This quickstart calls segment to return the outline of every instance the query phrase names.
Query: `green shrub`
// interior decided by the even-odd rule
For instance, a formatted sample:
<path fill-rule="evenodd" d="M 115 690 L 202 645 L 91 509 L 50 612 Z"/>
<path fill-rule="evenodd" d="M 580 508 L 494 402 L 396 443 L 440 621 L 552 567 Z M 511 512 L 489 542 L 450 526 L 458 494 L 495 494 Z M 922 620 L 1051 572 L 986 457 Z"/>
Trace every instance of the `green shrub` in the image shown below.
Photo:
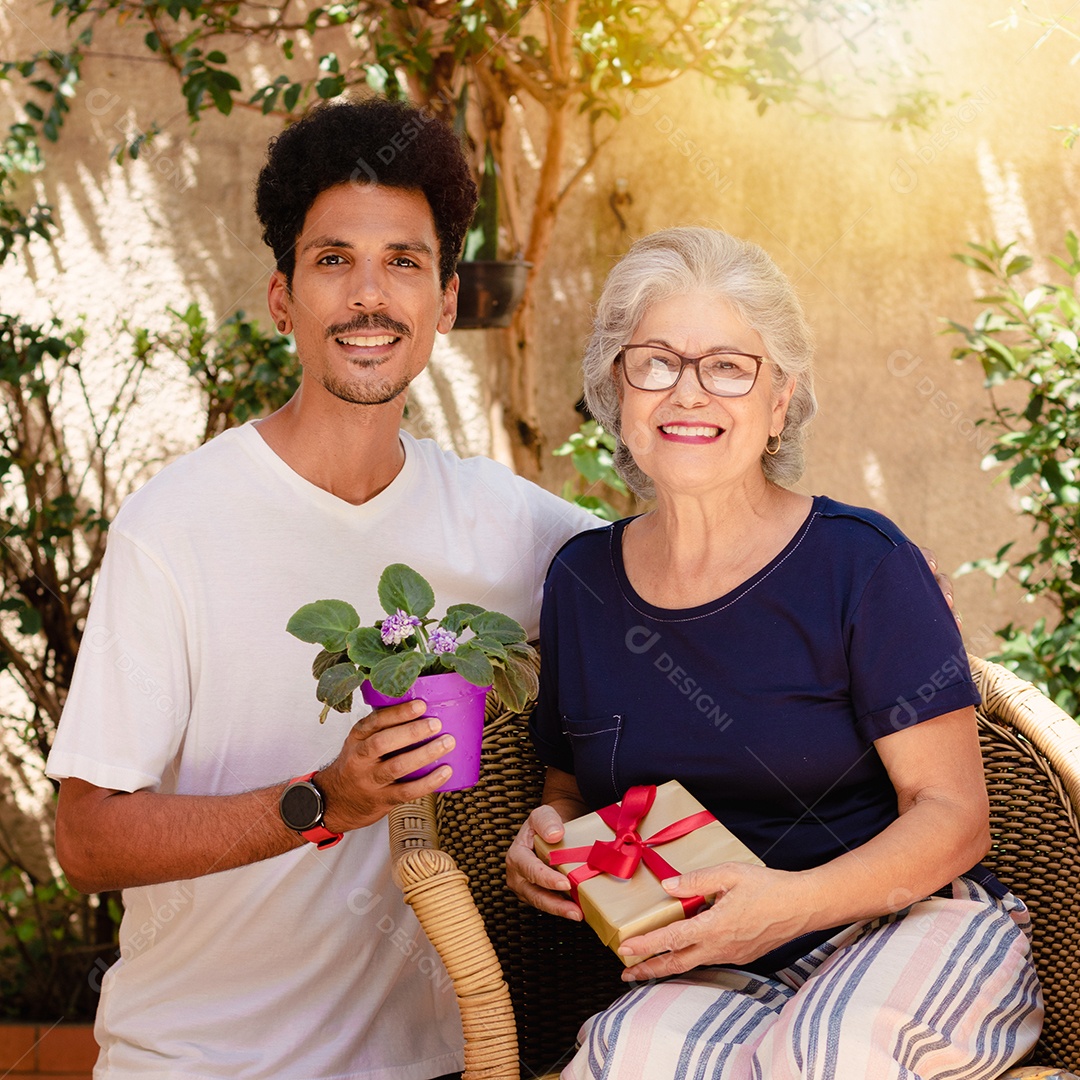
<path fill-rule="evenodd" d="M 951 328 L 964 336 L 964 344 L 953 350 L 956 359 L 976 355 L 982 363 L 992 412 L 980 421 L 995 433 L 994 445 L 984 464 L 1006 463 L 1002 474 L 1020 494 L 1020 512 L 1030 520 L 1036 541 L 1031 550 L 1017 556 L 1013 541 L 1001 547 L 994 556 L 967 563 L 962 571 L 981 569 L 995 578 L 1014 577 L 1032 600 L 1040 597 L 1057 608 L 1054 619 L 1040 618 L 1028 629 L 1011 622 L 999 631 L 1006 644 L 995 659 L 1037 685 L 1073 717 L 1080 711 L 1080 394 L 1080 302 L 1074 282 L 1080 271 L 1080 240 L 1070 230 L 1064 242 L 1069 258 L 1050 257 L 1068 275 L 1071 284 L 1044 283 L 1028 288 L 1020 279 L 1032 266 L 1031 258 L 1013 253 L 1013 245 L 969 245 L 974 253 L 953 256 L 988 279 L 991 290 L 977 299 L 985 306 L 970 328 L 950 321 Z"/>
<path fill-rule="evenodd" d="M 96 342 L 96 353 L 109 355 L 115 379 L 108 394 L 88 375 L 87 340 L 81 328 L 34 324 L 0 312 L 0 679 L 0 723 L 10 735 L 4 753 L 33 798 L 68 691 L 109 524 L 126 492 L 143 478 L 142 462 L 131 463 L 125 435 L 135 409 L 149 406 L 180 359 L 201 395 L 205 424 L 192 443 L 282 405 L 298 384 L 299 368 L 291 340 L 275 333 L 266 335 L 240 311 L 213 328 L 197 305 L 190 305 L 164 334 L 125 326 L 115 342 Z M 115 957 L 118 896 L 81 897 L 54 871 L 41 835 L 22 841 L 5 836 L 0 859 L 0 1018 L 91 1020 L 103 972 Z M 13 813 L 19 804 L 10 788 L 4 795 Z"/>

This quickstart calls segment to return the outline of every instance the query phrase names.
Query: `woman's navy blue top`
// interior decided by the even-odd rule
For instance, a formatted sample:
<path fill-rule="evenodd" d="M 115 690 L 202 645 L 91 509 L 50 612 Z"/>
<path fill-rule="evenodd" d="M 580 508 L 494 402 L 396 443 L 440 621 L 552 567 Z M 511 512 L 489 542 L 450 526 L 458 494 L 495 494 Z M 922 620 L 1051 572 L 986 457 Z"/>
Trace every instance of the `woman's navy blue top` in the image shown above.
<path fill-rule="evenodd" d="M 530 728 L 542 762 L 574 775 L 590 810 L 616 802 L 630 786 L 678 780 L 770 867 L 785 870 L 811 869 L 867 842 L 898 817 L 896 794 L 873 743 L 932 717 L 980 703 L 954 617 L 920 551 L 885 516 L 819 496 L 796 535 L 776 558 L 729 594 L 683 611 L 655 607 L 637 596 L 624 569 L 621 540 L 627 521 L 573 537 L 556 555 L 546 580 L 540 630 L 541 664 L 540 695 Z M 747 967 L 766 973 L 784 967 L 830 936 L 836 928 L 798 938 Z M 970 874 L 1000 896 L 1005 889 L 980 865 Z"/>

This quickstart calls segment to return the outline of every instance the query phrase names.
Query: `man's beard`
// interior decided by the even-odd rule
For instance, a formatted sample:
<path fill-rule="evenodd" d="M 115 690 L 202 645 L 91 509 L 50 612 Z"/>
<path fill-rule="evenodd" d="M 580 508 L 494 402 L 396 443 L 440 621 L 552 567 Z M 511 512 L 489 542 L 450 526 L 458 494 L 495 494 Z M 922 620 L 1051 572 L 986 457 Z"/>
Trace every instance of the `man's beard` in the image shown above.
<path fill-rule="evenodd" d="M 395 382 L 389 379 L 375 384 L 356 385 L 337 379 L 332 375 L 328 374 L 321 376 L 319 381 L 327 391 L 340 400 L 357 405 L 379 405 L 391 402 L 408 388 L 411 379 L 404 375 Z"/>

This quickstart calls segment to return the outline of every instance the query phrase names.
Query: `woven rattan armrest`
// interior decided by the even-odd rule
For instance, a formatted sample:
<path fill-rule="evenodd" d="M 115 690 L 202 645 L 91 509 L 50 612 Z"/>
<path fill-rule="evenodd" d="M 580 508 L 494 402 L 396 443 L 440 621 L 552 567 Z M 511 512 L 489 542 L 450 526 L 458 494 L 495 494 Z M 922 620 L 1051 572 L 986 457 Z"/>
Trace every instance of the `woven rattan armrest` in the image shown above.
<path fill-rule="evenodd" d="M 982 861 L 1029 906 L 1034 931 L 1033 954 L 1043 987 L 1047 1015 L 1033 1061 L 1040 1066 L 1080 1072 L 1080 850 L 1080 725 L 1031 684 L 999 665 L 971 656 L 971 670 L 983 699 L 977 715 L 990 808 L 993 848 Z"/>
<path fill-rule="evenodd" d="M 465 1080 L 519 1080 L 519 1067 L 516 1028 L 509 991 L 499 962 L 472 897 L 468 879 L 449 854 L 439 849 L 435 820 L 434 796 L 396 807 L 389 816 L 391 858 L 393 877 L 450 974 L 460 1010 L 465 1041 Z"/>

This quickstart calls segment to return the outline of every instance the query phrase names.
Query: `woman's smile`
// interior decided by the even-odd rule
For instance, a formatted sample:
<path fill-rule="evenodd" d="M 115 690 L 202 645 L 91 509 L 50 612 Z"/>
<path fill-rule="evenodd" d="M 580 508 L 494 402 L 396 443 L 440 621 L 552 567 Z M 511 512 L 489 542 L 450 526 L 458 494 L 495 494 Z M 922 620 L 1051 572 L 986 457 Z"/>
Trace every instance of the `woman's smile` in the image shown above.
<path fill-rule="evenodd" d="M 672 422 L 660 425 L 659 429 L 662 438 L 668 441 L 696 444 L 706 444 L 716 440 L 723 434 L 724 429 L 718 426 L 698 423 L 694 424 L 687 422 Z"/>

